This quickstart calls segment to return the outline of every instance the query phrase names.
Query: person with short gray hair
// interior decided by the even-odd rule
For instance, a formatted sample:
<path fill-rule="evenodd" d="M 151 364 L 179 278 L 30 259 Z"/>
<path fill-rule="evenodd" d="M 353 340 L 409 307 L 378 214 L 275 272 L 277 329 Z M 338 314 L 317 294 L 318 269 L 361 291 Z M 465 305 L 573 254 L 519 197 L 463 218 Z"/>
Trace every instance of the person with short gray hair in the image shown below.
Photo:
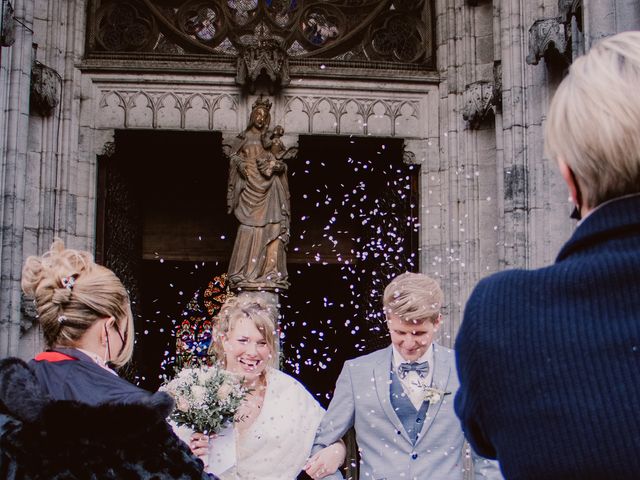
<path fill-rule="evenodd" d="M 575 61 L 553 97 L 545 132 L 547 155 L 556 160 L 575 207 L 573 218 L 582 219 L 571 238 L 561 249 L 554 264 L 537 270 L 515 270 L 496 273 L 477 284 L 466 305 L 463 320 L 455 345 L 461 385 L 454 404 L 469 442 L 483 455 L 498 459 L 506 479 L 640 479 L 640 334 L 640 94 L 640 32 L 623 32 L 600 41 L 586 54 Z"/>

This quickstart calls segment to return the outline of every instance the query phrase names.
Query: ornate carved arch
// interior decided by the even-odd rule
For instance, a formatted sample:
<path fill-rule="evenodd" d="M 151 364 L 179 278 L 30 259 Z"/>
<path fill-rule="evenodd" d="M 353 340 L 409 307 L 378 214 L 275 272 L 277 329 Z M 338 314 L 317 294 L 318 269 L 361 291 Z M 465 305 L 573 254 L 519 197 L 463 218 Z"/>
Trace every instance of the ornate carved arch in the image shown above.
<path fill-rule="evenodd" d="M 351 62 L 377 62 L 381 64 L 415 66 L 434 68 L 433 50 L 432 0 L 154 0 L 92 0 L 88 12 L 89 32 L 87 50 L 89 56 L 107 53 L 112 54 L 205 55 L 210 59 L 231 63 L 249 49 L 268 46 L 280 49 L 287 58 L 301 62 L 317 59 Z"/>

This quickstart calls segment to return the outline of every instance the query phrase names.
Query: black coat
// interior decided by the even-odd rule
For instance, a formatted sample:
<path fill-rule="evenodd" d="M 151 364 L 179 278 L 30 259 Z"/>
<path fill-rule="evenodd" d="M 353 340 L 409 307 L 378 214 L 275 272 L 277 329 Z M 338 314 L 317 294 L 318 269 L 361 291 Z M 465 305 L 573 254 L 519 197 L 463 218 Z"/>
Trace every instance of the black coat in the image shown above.
<path fill-rule="evenodd" d="M 203 470 L 203 463 L 191 453 L 187 445 L 177 438 L 165 420 L 173 407 L 173 401 L 166 395 L 152 395 L 146 403 L 126 404 L 105 404 L 94 406 L 74 401 L 53 401 L 48 399 L 33 373 L 23 361 L 11 358 L 0 361 L 0 478 L 10 480 L 125 480 L 212 479 Z"/>

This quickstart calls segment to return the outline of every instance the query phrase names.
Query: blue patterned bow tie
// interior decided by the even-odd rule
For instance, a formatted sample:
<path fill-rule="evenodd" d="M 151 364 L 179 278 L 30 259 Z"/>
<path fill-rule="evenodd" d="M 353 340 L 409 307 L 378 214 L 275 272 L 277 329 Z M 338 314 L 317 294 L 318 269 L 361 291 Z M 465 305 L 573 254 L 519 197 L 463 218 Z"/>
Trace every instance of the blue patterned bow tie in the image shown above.
<path fill-rule="evenodd" d="M 420 363 L 413 362 L 409 363 L 401 363 L 398 367 L 398 374 L 402 379 L 406 378 L 408 371 L 416 371 L 422 379 L 428 374 L 429 370 L 429 365 L 428 360 L 424 362 Z"/>

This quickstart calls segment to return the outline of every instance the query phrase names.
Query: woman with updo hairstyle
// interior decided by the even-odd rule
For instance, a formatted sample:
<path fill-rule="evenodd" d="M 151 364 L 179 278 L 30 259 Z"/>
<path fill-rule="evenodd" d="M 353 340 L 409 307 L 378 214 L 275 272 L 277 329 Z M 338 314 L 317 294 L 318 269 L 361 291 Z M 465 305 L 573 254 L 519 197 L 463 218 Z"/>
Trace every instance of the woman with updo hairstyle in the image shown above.
<path fill-rule="evenodd" d="M 173 399 L 164 392 L 150 393 L 119 377 L 112 367 L 122 366 L 131 359 L 134 340 L 133 320 L 127 290 L 112 271 L 95 263 L 90 253 L 65 248 L 61 240 L 56 240 L 46 254 L 27 258 L 23 271 L 22 284 L 23 292 L 34 300 L 47 349 L 28 363 L 16 358 L 0 359 L 0 471 L 10 480 L 31 480 L 52 478 L 110 480 L 125 478 L 133 480 L 212 479 L 203 470 L 203 464 L 173 432 L 166 419 L 174 407 Z"/>
<path fill-rule="evenodd" d="M 223 480 L 257 479 L 266 480 L 294 480 L 302 470 L 310 454 L 317 429 L 325 411 L 300 382 L 277 369 L 278 353 L 275 309 L 259 296 L 252 297 L 231 297 L 226 301 L 218 315 L 210 351 L 227 370 L 241 377 L 249 392 L 239 408 L 234 425 L 236 440 L 236 465 L 225 472 L 217 472 Z M 191 448 L 195 454 L 207 459 L 211 453 L 208 448 L 215 449 L 215 442 L 210 442 L 208 437 L 200 433 L 194 433 L 191 440 Z M 337 462 L 342 465 L 346 451 L 344 444 L 338 443 L 336 447 Z"/>
<path fill-rule="evenodd" d="M 121 367 L 131 359 L 133 347 L 133 322 L 128 293 L 119 279 L 111 270 L 95 263 L 89 252 L 66 249 L 61 241 L 55 241 L 48 252 L 39 257 L 33 256 L 27 258 L 22 275 L 22 287 L 26 296 L 34 299 L 38 314 L 38 320 L 43 332 L 48 350 L 34 359 L 30 365 L 41 383 L 52 398 L 62 400 L 77 400 L 84 403 L 95 404 L 111 401 L 130 403 L 149 397 L 149 393 L 118 377 L 110 367 Z"/>

